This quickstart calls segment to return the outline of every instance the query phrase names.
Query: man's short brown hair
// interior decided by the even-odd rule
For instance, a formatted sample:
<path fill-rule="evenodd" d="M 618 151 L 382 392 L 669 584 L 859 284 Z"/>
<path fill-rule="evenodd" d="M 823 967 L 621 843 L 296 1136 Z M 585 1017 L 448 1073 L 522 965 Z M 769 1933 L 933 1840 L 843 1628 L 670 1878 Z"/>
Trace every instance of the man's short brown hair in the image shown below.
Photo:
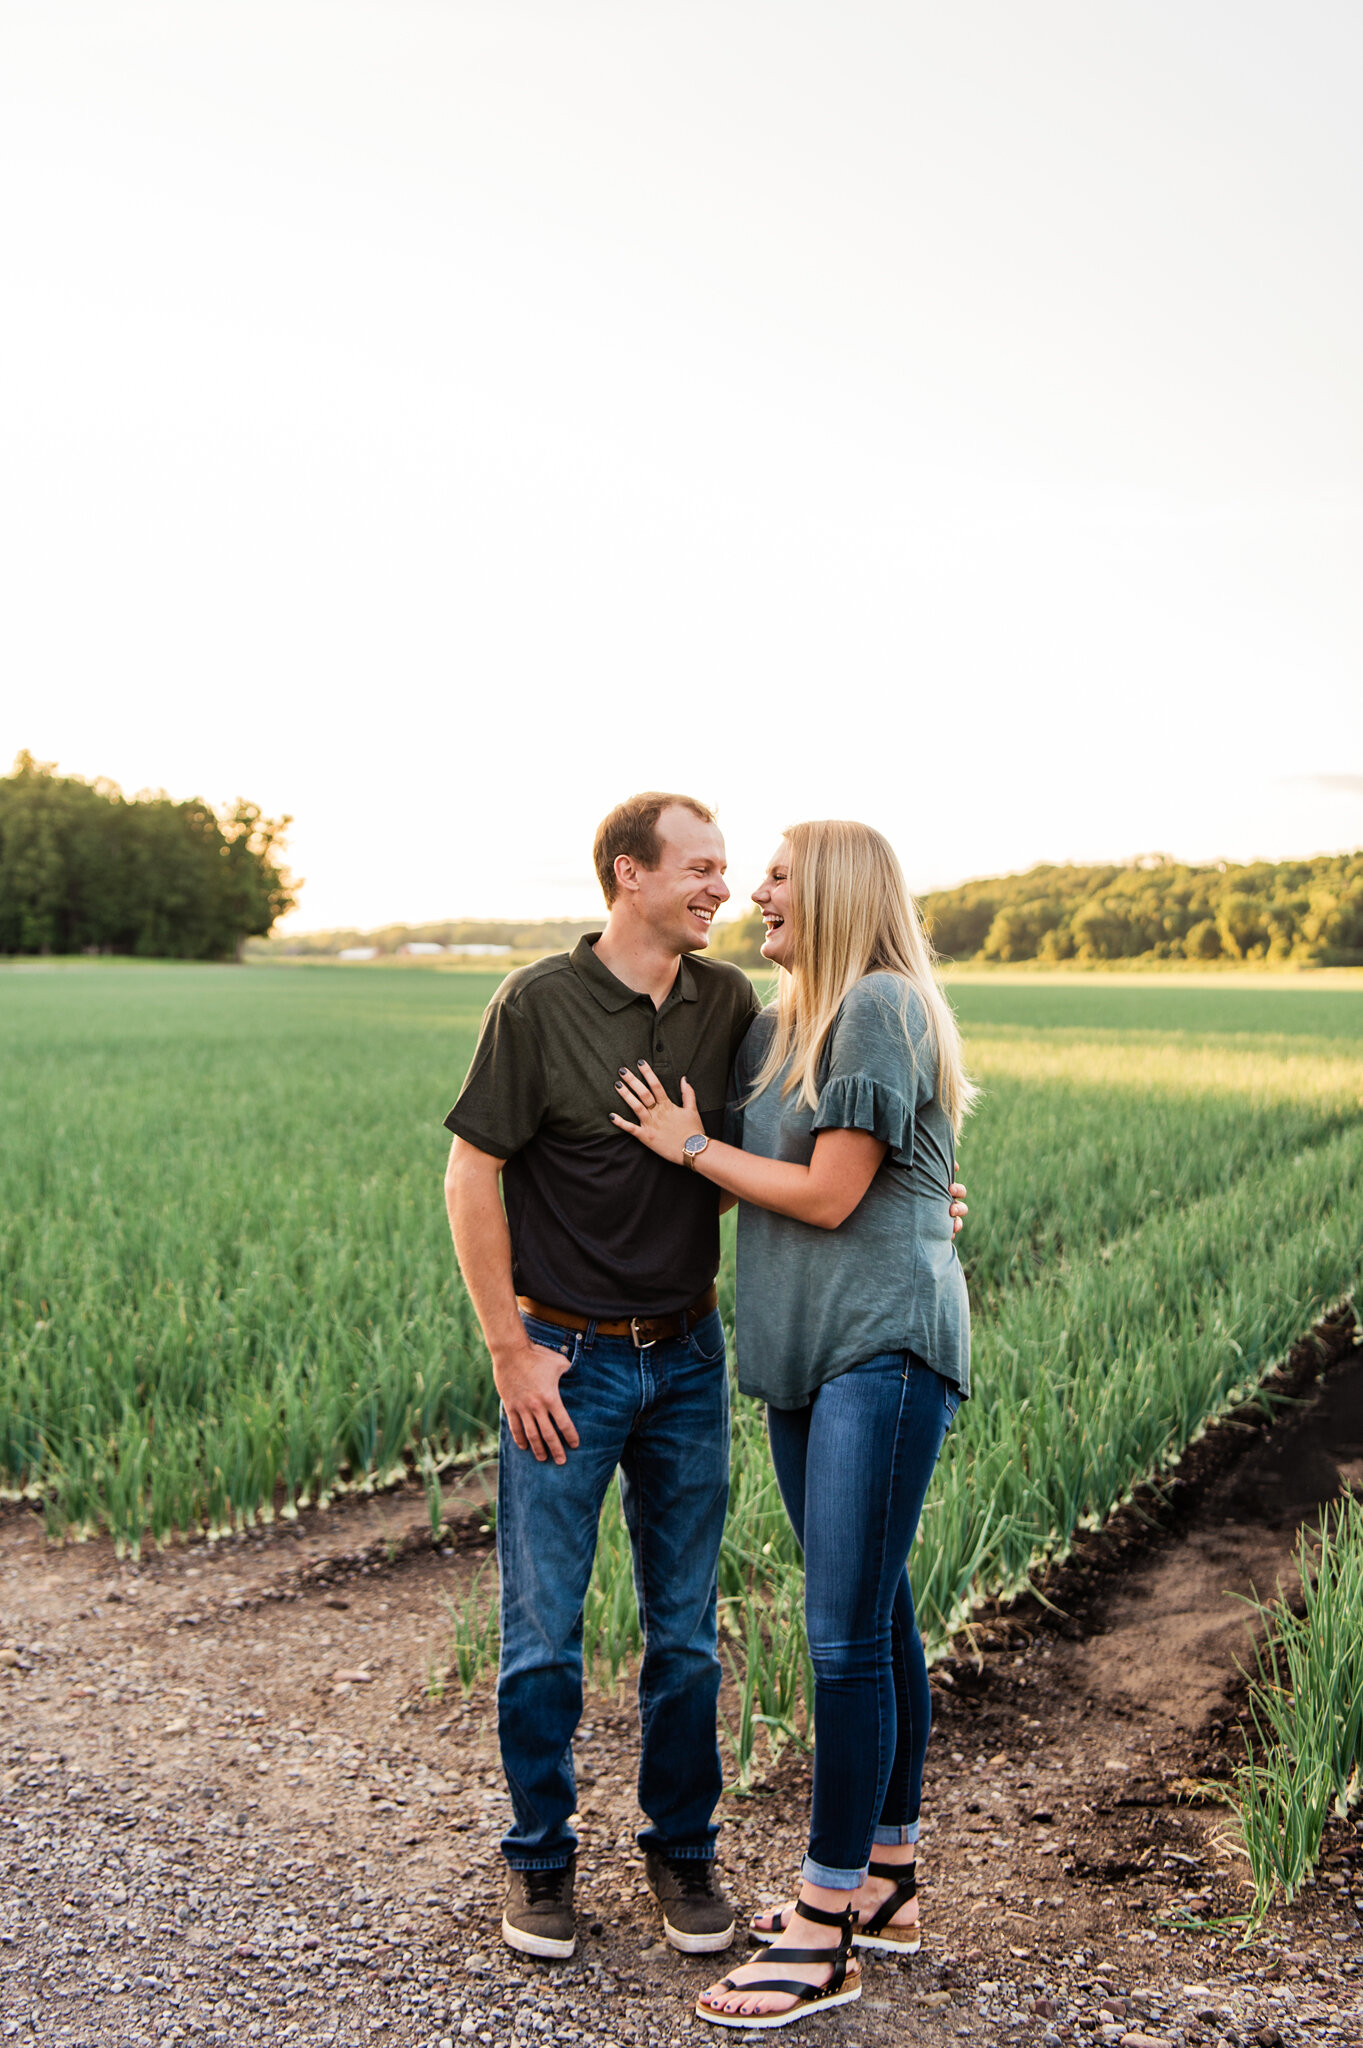
<path fill-rule="evenodd" d="M 614 864 L 621 855 L 627 855 L 645 869 L 653 870 L 661 863 L 662 847 L 657 827 L 660 816 L 668 807 L 681 807 L 706 824 L 716 824 L 714 812 L 694 798 L 680 794 L 651 791 L 636 795 L 615 807 L 600 824 L 595 835 L 593 851 L 594 865 L 608 906 L 612 905 L 618 892 Z"/>

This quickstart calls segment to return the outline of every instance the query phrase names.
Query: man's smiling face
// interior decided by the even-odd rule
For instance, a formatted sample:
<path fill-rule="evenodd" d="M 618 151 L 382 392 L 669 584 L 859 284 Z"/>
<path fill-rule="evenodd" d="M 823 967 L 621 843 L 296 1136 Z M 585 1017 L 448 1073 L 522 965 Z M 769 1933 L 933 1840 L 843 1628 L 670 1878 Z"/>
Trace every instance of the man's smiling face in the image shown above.
<path fill-rule="evenodd" d="M 672 804 L 658 816 L 657 832 L 661 853 L 656 869 L 634 868 L 638 910 L 660 944 L 680 954 L 707 947 L 711 920 L 731 893 L 724 879 L 726 860 L 724 841 L 717 825 L 706 823 L 684 808 Z"/>

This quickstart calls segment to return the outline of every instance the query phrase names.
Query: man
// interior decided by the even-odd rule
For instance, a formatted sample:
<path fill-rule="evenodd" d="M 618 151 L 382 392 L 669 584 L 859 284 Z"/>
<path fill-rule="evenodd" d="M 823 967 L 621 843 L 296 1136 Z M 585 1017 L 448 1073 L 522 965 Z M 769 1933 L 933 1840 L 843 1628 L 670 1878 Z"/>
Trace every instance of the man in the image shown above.
<path fill-rule="evenodd" d="M 650 791 L 615 808 L 598 829 L 593 857 L 609 910 L 604 931 L 508 977 L 491 1001 L 465 1085 L 446 1121 L 454 1136 L 446 1178 L 447 1205 L 460 1266 L 488 1345 L 502 1406 L 497 1531 L 503 1595 L 498 1734 L 515 1817 L 501 1847 L 510 1869 L 502 1935 L 515 1950 L 560 1959 L 574 1953 L 575 1792 L 571 1743 L 582 1709 L 582 1615 L 604 1494 L 618 1467 L 646 1639 L 639 1680 L 641 1848 L 668 1942 L 685 1953 L 717 1952 L 733 1941 L 734 1914 L 714 1881 L 715 1809 L 723 1785 L 717 1741 L 716 1565 L 728 1498 L 728 1381 L 714 1285 L 719 1260 L 718 1191 L 624 1138 L 611 1123 L 619 1071 L 646 1059 L 673 1094 L 689 1078 L 707 1131 L 719 1135 L 731 1060 L 761 1005 L 740 969 L 702 958 L 713 917 L 728 897 L 723 841 L 711 811 L 691 798 Z"/>

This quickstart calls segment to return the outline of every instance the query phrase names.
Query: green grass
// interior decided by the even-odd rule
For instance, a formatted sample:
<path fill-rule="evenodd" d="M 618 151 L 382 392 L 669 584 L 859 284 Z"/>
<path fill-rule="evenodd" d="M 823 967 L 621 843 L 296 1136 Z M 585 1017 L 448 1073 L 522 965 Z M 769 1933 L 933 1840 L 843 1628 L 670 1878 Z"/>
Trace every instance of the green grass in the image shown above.
<path fill-rule="evenodd" d="M 0 1156 L 0 1485 L 42 1488 L 54 1526 L 107 1524 L 122 1544 L 202 1525 L 222 1527 L 392 1471 L 424 1441 L 447 1455 L 483 1435 L 496 1410 L 490 1368 L 450 1255 L 438 1186 L 447 1143 L 439 1121 L 458 1088 L 491 980 L 168 968 L 0 977 L 0 1111 L 9 1137 Z"/>
<path fill-rule="evenodd" d="M 1177 976 L 1073 975 L 1060 985 L 1048 981 L 1032 986 L 1011 978 L 996 981 L 957 976 L 949 984 L 952 1002 L 967 1034 L 981 1027 L 1017 1026 L 1033 1031 L 1152 1031 L 1160 1034 L 1273 1035 L 1363 1041 L 1363 983 L 1353 987 L 1294 986 L 1287 976 L 1278 988 L 1239 985 L 1232 974 L 1220 978 L 1216 986 L 1189 985 Z"/>
<path fill-rule="evenodd" d="M 53 1530 L 108 1527 L 122 1546 L 246 1522 L 414 1466 L 438 1512 L 437 1466 L 482 1440 L 496 1413 L 488 1361 L 451 1258 L 440 1195 L 445 1111 L 457 1090 L 494 975 L 97 965 L 0 973 L 0 1487 L 41 1495 Z M 938 1648 L 979 1593 L 1006 1591 L 1183 1450 L 1212 1416 L 1240 1400 L 1325 1306 L 1358 1282 L 1363 1210 L 1363 991 L 1076 981 L 1065 987 L 964 983 L 953 988 L 984 1097 L 961 1152 L 972 1212 L 963 1246 L 975 1307 L 975 1391 L 949 1438 L 912 1566 L 927 1637 Z M 734 1500 L 722 1560 L 722 1589 L 749 1688 L 734 1751 L 743 1776 L 764 1728 L 774 1743 L 802 1730 L 797 1553 L 775 1491 L 759 1412 L 736 1403 Z M 622 1527 L 611 1503 L 587 1622 L 600 1669 L 617 1674 L 638 1643 Z M 461 1610 L 457 1677 L 492 1636 Z"/>
<path fill-rule="evenodd" d="M 1343 1818 L 1358 1801 L 1363 1760 L 1363 1504 L 1351 1493 L 1325 1514 L 1318 1538 L 1302 1533 L 1296 1557 L 1303 1591 L 1300 1613 L 1280 1597 L 1258 1610 L 1268 1629 L 1249 1696 L 1254 1739 L 1249 1759 L 1237 1774 L 1232 1798 L 1254 1881 L 1254 1918 L 1260 1921 L 1280 1892 L 1289 1903 L 1317 1865 L 1326 1820 L 1333 1814 Z"/>

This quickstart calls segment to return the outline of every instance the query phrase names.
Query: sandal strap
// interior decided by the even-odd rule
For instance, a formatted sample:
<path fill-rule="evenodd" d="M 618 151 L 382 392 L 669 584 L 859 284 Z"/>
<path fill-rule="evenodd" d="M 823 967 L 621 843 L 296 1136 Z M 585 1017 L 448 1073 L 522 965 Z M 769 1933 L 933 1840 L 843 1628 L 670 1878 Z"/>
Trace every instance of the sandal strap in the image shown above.
<path fill-rule="evenodd" d="M 771 1991 L 791 1996 L 802 2002 L 813 2002 L 833 1995 L 842 1988 L 846 1976 L 845 1967 L 840 1967 L 827 1985 L 816 1986 L 797 1980 L 765 1979 L 738 1985 L 728 1978 L 721 1980 L 725 1988 L 740 1994 Z"/>
<path fill-rule="evenodd" d="M 813 1923 L 833 1927 L 849 1927 L 854 1919 L 853 1909 L 849 1906 L 840 1912 L 835 1912 L 812 1905 L 798 1899 L 795 1906 L 795 1913 Z"/>
<path fill-rule="evenodd" d="M 784 1947 L 771 1951 L 769 1959 L 774 1962 L 778 1960 L 805 1965 L 828 1963 L 832 1964 L 839 1954 L 839 1949 L 830 1948 L 812 1949 Z"/>
<path fill-rule="evenodd" d="M 905 1871 L 905 1866 L 871 1862 L 868 1873 L 883 1879 L 896 1880 L 896 1888 L 880 1905 L 868 1920 L 863 1923 L 861 1931 L 869 1936 L 879 1934 L 893 1919 L 896 1913 L 917 1895 L 916 1865 Z"/>

